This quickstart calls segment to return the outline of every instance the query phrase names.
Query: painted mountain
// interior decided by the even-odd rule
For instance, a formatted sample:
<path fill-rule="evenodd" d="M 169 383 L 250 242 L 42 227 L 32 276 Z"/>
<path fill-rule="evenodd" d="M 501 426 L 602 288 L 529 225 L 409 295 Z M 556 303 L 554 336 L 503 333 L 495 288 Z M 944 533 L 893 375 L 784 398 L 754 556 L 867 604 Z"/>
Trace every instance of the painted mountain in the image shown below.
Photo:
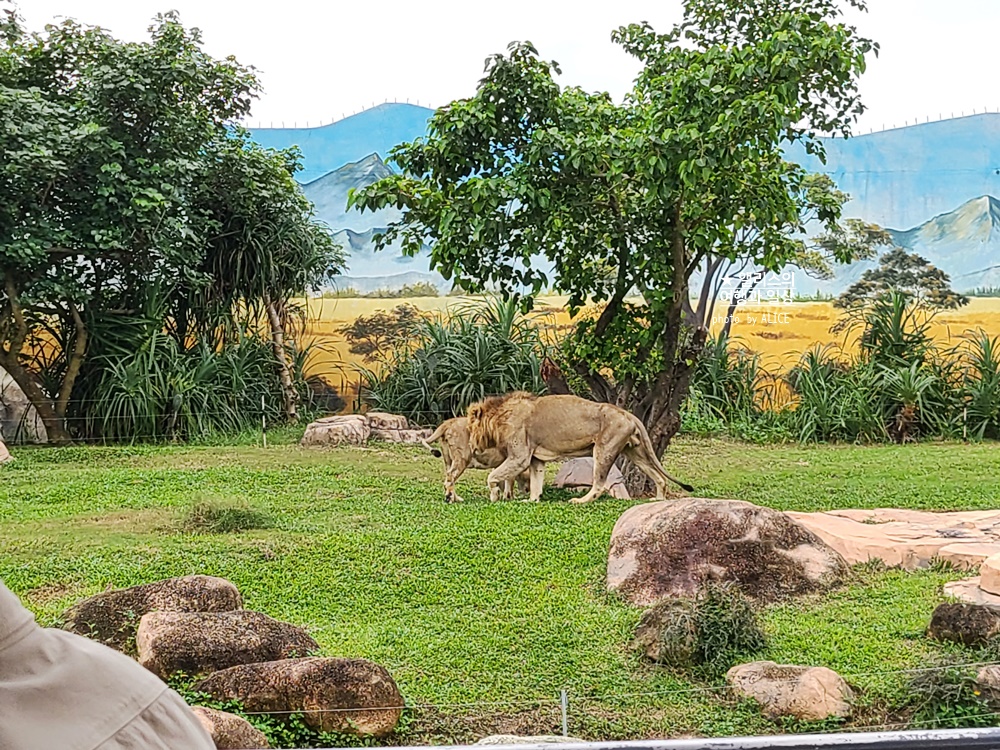
<path fill-rule="evenodd" d="M 317 216 L 335 230 L 351 230 L 355 232 L 364 232 L 376 226 L 384 227 L 399 218 L 402 213 L 395 209 L 386 209 L 375 212 L 362 212 L 355 209 L 347 210 L 348 190 L 369 186 L 382 178 L 394 173 L 375 152 L 360 161 L 349 163 L 330 173 L 302 186 L 305 196 L 314 204 Z"/>
<path fill-rule="evenodd" d="M 443 292 L 452 287 L 438 274 L 430 271 L 427 252 L 413 258 L 404 256 L 398 246 L 375 253 L 373 238 L 401 215 L 396 208 L 367 213 L 347 208 L 348 190 L 369 185 L 394 172 L 381 157 L 398 144 L 416 139 L 426 132 L 427 122 L 434 110 L 405 104 L 385 104 L 324 127 L 308 129 L 260 129 L 252 132 L 253 139 L 265 147 L 284 148 L 294 145 L 301 150 L 305 169 L 299 175 L 305 196 L 314 204 L 317 216 L 332 229 L 336 240 L 345 250 L 348 257 L 347 274 L 334 279 L 334 287 L 341 289 L 351 288 L 363 294 L 384 289 L 393 290 L 419 282 L 431 283 Z"/>
<path fill-rule="evenodd" d="M 983 196 L 966 202 L 954 210 L 935 217 L 915 227 L 905 230 L 888 229 L 895 244 L 922 257 L 949 275 L 952 287 L 959 292 L 1000 288 L 1000 200 L 990 196 Z M 838 295 L 862 276 L 865 271 L 879 265 L 876 259 L 837 268 L 835 279 L 824 282 L 813 280 L 800 273 L 796 278 L 796 292 L 811 293 L 817 290 L 827 294 Z"/>
<path fill-rule="evenodd" d="M 317 217 L 334 230 L 334 238 L 344 249 L 348 257 L 348 274 L 334 279 L 335 287 L 342 289 L 351 288 L 364 293 L 385 289 L 397 289 L 417 281 L 428 282 L 445 291 L 451 287 L 441 276 L 430 271 L 427 251 L 415 257 L 404 256 L 398 244 L 391 245 L 381 252 L 376 252 L 374 238 L 400 217 L 402 213 L 394 207 L 373 212 L 347 208 L 349 190 L 368 186 L 394 172 L 378 155 L 373 153 L 358 161 L 349 163 L 303 186 L 304 195 L 314 204 Z"/>
<path fill-rule="evenodd" d="M 827 173 L 851 198 L 845 214 L 886 227 L 913 227 L 891 231 L 896 243 L 918 253 L 949 274 L 957 291 L 1000 286 L 1000 201 L 990 196 L 1000 196 L 1000 114 L 982 114 L 898 128 L 856 137 L 823 139 L 828 158 L 824 164 L 797 145 L 788 148 L 787 157 L 809 170 Z M 426 254 L 410 260 L 393 248 L 374 254 L 371 237 L 399 215 L 391 210 L 363 214 L 346 210 L 346 192 L 390 173 L 382 158 L 396 145 L 424 136 L 432 110 L 411 105 L 385 104 L 325 127 L 308 129 L 278 128 L 253 130 L 252 135 L 262 145 L 275 148 L 300 147 L 305 167 L 301 175 L 304 189 L 349 255 L 349 276 L 358 283 L 342 280 L 339 286 L 397 288 L 406 274 L 421 274 L 446 289 L 448 284 L 429 269 Z M 839 294 L 876 263 L 867 261 L 839 269 L 834 280 L 824 283 L 796 274 L 796 292 Z"/>
<path fill-rule="evenodd" d="M 992 196 L 983 196 L 967 202 L 953 211 L 938 216 L 915 228 L 904 231 L 891 231 L 893 238 L 898 245 L 918 254 L 950 275 L 953 288 L 960 292 L 983 288 L 1000 288 L 1000 200 Z"/>
<path fill-rule="evenodd" d="M 433 110 L 409 104 L 383 104 L 331 124 L 314 128 L 260 128 L 251 130 L 251 136 L 259 144 L 268 148 L 283 149 L 295 145 L 301 150 L 304 169 L 297 177 L 303 183 L 311 182 L 352 162 L 357 162 L 373 152 L 386 156 L 393 147 L 424 135 Z"/>

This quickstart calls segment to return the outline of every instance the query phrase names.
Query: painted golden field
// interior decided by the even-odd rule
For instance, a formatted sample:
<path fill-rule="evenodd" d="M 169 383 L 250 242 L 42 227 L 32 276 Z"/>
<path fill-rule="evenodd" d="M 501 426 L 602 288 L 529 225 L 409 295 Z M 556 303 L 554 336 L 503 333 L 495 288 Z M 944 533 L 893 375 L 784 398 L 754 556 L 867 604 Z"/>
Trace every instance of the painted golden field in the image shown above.
<path fill-rule="evenodd" d="M 837 312 L 829 302 L 800 302 L 740 310 L 732 333 L 741 343 L 762 354 L 769 368 L 780 369 L 793 365 L 801 353 L 817 344 L 837 343 L 852 348 L 842 334 L 834 334 L 829 331 L 837 320 Z M 441 312 L 454 305 L 469 302 L 466 298 L 441 297 L 402 299 L 341 298 L 335 299 L 313 298 L 306 301 L 307 321 L 304 343 L 315 346 L 309 366 L 311 371 L 325 376 L 335 385 L 357 383 L 357 369 L 365 364 L 360 358 L 350 353 L 346 341 L 337 330 L 362 315 L 370 315 L 378 310 L 388 311 L 397 305 L 407 303 L 427 312 Z M 934 336 L 942 343 L 955 342 L 968 330 L 982 327 L 992 335 L 1000 335 L 1000 298 L 975 298 L 961 310 L 938 314 L 933 323 Z M 571 321 L 565 307 L 566 297 L 544 297 L 535 306 L 545 323 L 558 326 L 566 325 Z M 712 330 L 718 330 L 722 323 L 717 323 Z"/>

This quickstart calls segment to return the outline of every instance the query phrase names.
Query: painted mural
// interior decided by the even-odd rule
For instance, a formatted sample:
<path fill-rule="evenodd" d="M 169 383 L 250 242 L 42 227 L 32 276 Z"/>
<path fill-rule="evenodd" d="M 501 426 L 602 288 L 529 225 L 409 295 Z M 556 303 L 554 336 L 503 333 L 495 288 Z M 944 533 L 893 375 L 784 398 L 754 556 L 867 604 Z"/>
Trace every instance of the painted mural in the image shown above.
<path fill-rule="evenodd" d="M 1000 334 L 1000 248 L 1000 114 L 983 114 L 828 141 L 826 165 L 793 148 L 788 156 L 811 171 L 828 173 L 851 198 L 844 215 L 877 224 L 889 231 L 896 245 L 918 254 L 948 274 L 955 292 L 976 294 L 968 306 L 939 316 L 942 336 L 977 326 Z M 369 184 L 392 172 L 385 159 L 392 146 L 423 135 L 432 110 L 407 104 L 385 104 L 330 125 L 309 129 L 258 129 L 251 134 L 263 146 L 279 148 L 297 145 L 303 153 L 305 168 L 298 176 L 307 197 L 315 204 L 318 216 L 330 226 L 349 257 L 347 273 L 335 280 L 336 294 L 355 298 L 313 305 L 313 334 L 320 338 L 336 338 L 336 322 L 388 307 L 385 293 L 417 285 L 445 296 L 451 289 L 450 283 L 431 270 L 427 253 L 407 258 L 396 248 L 374 253 L 373 236 L 399 216 L 395 209 L 363 213 L 346 208 L 348 189 Z M 760 326 L 736 325 L 733 330 L 761 352 L 785 356 L 831 338 L 829 329 L 837 314 L 828 301 L 798 304 L 781 329 L 762 330 Z M 833 279 L 823 281 L 796 273 L 796 297 L 828 298 L 839 294 L 878 263 L 877 259 L 839 267 Z M 447 302 L 445 297 L 420 300 L 419 306 L 437 309 Z M 340 361 L 351 363 L 349 354 Z"/>

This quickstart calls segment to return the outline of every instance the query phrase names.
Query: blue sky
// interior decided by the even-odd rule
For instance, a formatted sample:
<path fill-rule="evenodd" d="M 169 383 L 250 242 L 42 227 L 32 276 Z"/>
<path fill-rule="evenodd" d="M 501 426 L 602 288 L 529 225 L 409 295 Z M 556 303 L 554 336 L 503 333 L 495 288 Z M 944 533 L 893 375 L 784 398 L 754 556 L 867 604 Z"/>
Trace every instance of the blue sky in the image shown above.
<path fill-rule="evenodd" d="M 326 123 L 387 100 L 409 101 L 435 107 L 472 93 L 486 57 L 518 38 L 533 41 L 544 56 L 563 65 L 563 82 L 622 96 L 637 71 L 637 65 L 610 41 L 610 31 L 619 25 L 644 20 L 665 31 L 680 16 L 680 0 L 572 0 L 509 0 L 502 4 L 444 0 L 316 3 L 312 0 L 261 1 L 182 0 L 18 0 L 31 28 L 40 28 L 59 15 L 106 27 L 121 37 L 140 40 L 155 13 L 174 7 L 186 24 L 202 28 L 208 50 L 218 56 L 231 54 L 259 69 L 266 91 L 254 111 L 255 122 L 305 126 Z M 964 113 L 1000 110 L 1000 91 L 992 82 L 996 29 L 1000 27 L 1000 0 L 869 0 L 870 12 L 848 16 L 867 35 L 881 42 L 882 52 L 862 81 L 862 97 L 869 110 L 862 118 L 856 132 Z"/>

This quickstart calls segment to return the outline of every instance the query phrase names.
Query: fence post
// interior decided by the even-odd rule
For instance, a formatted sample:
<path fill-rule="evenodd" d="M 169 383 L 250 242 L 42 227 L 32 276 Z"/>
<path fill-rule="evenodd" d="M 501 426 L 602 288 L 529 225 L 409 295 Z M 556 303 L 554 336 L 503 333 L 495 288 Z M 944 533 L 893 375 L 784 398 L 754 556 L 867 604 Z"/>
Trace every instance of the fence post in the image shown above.
<path fill-rule="evenodd" d="M 261 418 L 262 440 L 263 448 L 267 449 L 266 422 L 266 412 L 265 397 L 262 393 L 261 398 L 261 403 L 262 413 Z"/>
<path fill-rule="evenodd" d="M 562 689 L 560 697 L 561 716 L 562 722 L 562 733 L 563 737 L 568 737 L 568 694 L 566 689 Z"/>

